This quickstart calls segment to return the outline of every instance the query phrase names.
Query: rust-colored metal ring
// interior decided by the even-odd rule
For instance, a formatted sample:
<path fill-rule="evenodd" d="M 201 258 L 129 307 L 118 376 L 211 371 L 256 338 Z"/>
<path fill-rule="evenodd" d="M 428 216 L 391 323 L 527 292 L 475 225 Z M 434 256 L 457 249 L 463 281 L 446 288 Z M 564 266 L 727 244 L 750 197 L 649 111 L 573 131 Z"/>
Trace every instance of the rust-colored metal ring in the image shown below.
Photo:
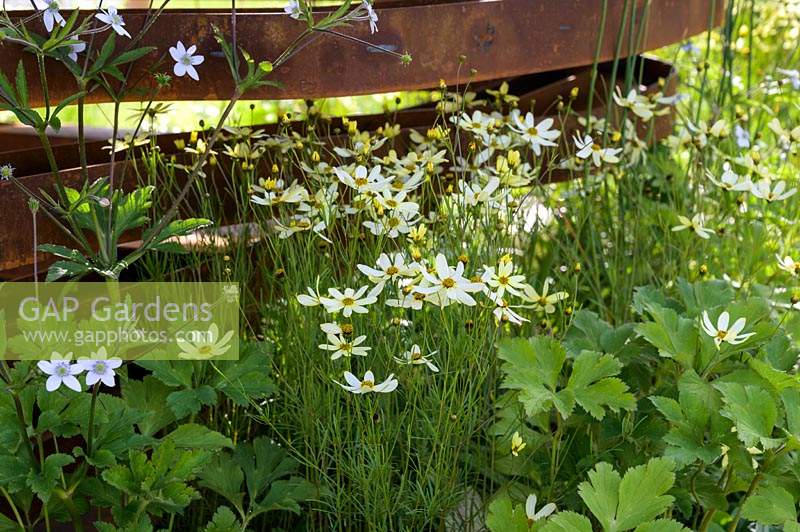
<path fill-rule="evenodd" d="M 592 64 L 596 56 L 602 4 L 599 0 L 465 0 L 452 2 L 388 1 L 378 5 L 379 31 L 372 36 L 366 23 L 355 24 L 341 31 L 375 44 L 370 47 L 330 35 L 318 35 L 294 57 L 284 64 L 276 75 L 283 87 L 264 87 L 247 94 L 253 99 L 314 98 L 433 88 L 443 79 L 450 85 L 472 81 L 493 80 Z M 232 15 L 221 10 L 164 11 L 144 38 L 141 45 L 156 46 L 158 51 L 140 61 L 130 77 L 147 87 L 153 81 L 147 70 L 180 38 L 195 44 L 207 60 L 200 68 L 200 83 L 184 77 L 174 79 L 172 85 L 158 94 L 158 100 L 195 100 L 228 99 L 233 91 L 229 70 L 210 31 L 214 24 L 230 36 Z M 657 48 L 704 31 L 722 20 L 724 0 L 641 0 L 634 2 L 636 27 L 643 27 L 643 37 L 636 53 Z M 275 11 L 241 10 L 236 17 L 238 43 L 258 60 L 273 60 L 304 30 L 304 24 Z M 631 20 L 631 10 L 624 16 L 624 0 L 609 0 L 599 55 L 600 61 L 613 60 L 617 36 L 625 21 Z M 55 102 L 77 91 L 72 77 L 63 66 L 54 61 L 47 63 L 50 95 Z M 33 56 L 13 43 L 0 44 L 0 71 L 13 73 L 19 59 L 23 59 L 30 77 L 35 79 L 37 70 Z M 146 15 L 142 10 L 122 11 L 131 34 L 141 28 Z M 405 68 L 397 58 L 379 52 L 378 46 L 398 52 L 410 51 L 415 60 Z M 43 101 L 36 81 L 31 78 L 31 99 L 39 105 Z M 103 91 L 97 89 L 88 98 L 92 102 L 109 101 Z M 172 59 L 167 56 L 159 71 L 172 72 Z M 633 49 L 623 40 L 622 49 L 626 55 Z M 461 54 L 467 57 L 463 65 L 458 61 Z"/>

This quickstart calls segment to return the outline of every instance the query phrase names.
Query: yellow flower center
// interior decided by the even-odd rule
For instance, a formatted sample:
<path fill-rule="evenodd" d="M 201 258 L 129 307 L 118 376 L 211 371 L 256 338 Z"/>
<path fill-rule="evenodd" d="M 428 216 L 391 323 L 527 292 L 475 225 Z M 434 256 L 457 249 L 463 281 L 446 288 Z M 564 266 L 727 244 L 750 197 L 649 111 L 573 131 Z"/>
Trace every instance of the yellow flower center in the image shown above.
<path fill-rule="evenodd" d="M 391 276 L 394 275 L 395 275 L 399 272 L 398 268 L 394 266 L 391 266 L 387 268 L 386 273 Z"/>
<path fill-rule="evenodd" d="M 342 301 L 342 304 L 345 306 L 352 306 L 355 304 L 355 300 L 354 299 L 349 297 L 345 297 Z"/>
<path fill-rule="evenodd" d="M 456 282 L 451 278 L 447 278 L 442 281 L 442 285 L 447 288 L 452 288 L 455 286 Z"/>
<path fill-rule="evenodd" d="M 533 127 L 529 128 L 528 127 L 527 133 L 532 136 L 536 136 L 538 135 L 538 131 L 537 128 Z"/>

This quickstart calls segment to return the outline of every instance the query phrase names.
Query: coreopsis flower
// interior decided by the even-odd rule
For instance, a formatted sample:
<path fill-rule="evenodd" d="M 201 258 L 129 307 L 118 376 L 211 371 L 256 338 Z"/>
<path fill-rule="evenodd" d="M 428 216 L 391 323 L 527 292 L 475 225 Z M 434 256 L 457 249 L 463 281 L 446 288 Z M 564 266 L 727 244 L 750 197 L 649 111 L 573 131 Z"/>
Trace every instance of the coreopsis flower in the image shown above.
<path fill-rule="evenodd" d="M 49 376 L 46 381 L 45 387 L 48 392 L 52 392 L 59 388 L 62 384 L 75 391 L 81 392 L 81 387 L 76 375 L 79 375 L 83 370 L 82 366 L 71 362 L 72 353 L 68 353 L 63 356 L 54 351 L 50 361 L 38 361 L 37 366 L 41 371 Z"/>
<path fill-rule="evenodd" d="M 359 263 L 357 267 L 364 275 L 368 276 L 369 280 L 375 284 L 381 284 L 390 281 L 394 281 L 402 277 L 414 276 L 416 272 L 414 268 L 405 264 L 405 259 L 402 253 L 396 253 L 391 256 L 383 252 L 378 258 L 376 262 L 376 268 L 370 267 Z"/>
<path fill-rule="evenodd" d="M 519 326 L 524 322 L 531 321 L 520 315 L 512 309 L 507 300 L 496 294 L 490 294 L 489 297 L 496 305 L 495 309 L 493 310 L 493 314 L 497 322 L 509 322 Z"/>
<path fill-rule="evenodd" d="M 555 304 L 569 297 L 569 294 L 565 291 L 550 293 L 549 290 L 552 280 L 548 277 L 544 282 L 541 294 L 529 284 L 524 287 L 524 299 L 533 304 L 534 310 L 542 310 L 547 314 L 555 313 Z"/>
<path fill-rule="evenodd" d="M 506 291 L 517 296 L 522 296 L 525 285 L 525 276 L 520 274 L 514 274 L 514 267 L 513 262 L 509 261 L 500 261 L 497 267 L 484 266 L 484 272 L 481 279 L 488 287 L 494 289 L 497 296 L 502 297 Z"/>
<path fill-rule="evenodd" d="M 175 63 L 173 71 L 177 77 L 181 77 L 187 74 L 194 80 L 199 81 L 199 76 L 195 67 L 204 62 L 204 56 L 196 54 L 197 49 L 197 45 L 192 45 L 187 49 L 181 41 L 178 41 L 174 47 L 170 47 L 169 52 Z"/>
<path fill-rule="evenodd" d="M 0 167 L 0 181 L 4 181 L 9 180 L 13 177 L 14 173 L 14 167 L 10 164 L 6 164 L 1 166 Z"/>
<path fill-rule="evenodd" d="M 288 15 L 292 18 L 298 20 L 302 15 L 301 8 L 298 0 L 289 0 L 284 7 L 284 13 Z"/>
<path fill-rule="evenodd" d="M 451 301 L 459 302 L 472 307 L 477 303 L 468 293 L 480 291 L 484 288 L 483 284 L 470 281 L 463 276 L 464 263 L 459 261 L 455 268 L 450 268 L 444 255 L 438 254 L 435 260 L 435 270 L 432 274 L 422 267 L 421 272 L 429 286 L 418 286 L 415 291 L 425 294 L 438 294 L 440 306 L 445 306 Z"/>
<path fill-rule="evenodd" d="M 367 0 L 362 0 L 362 5 L 365 9 L 367 13 L 367 19 L 368 17 L 371 33 L 373 34 L 378 31 L 377 23 L 378 21 L 378 16 L 370 2 Z"/>
<path fill-rule="evenodd" d="M 348 371 L 344 372 L 344 377 L 347 384 L 338 383 L 341 387 L 350 392 L 355 394 L 378 393 L 388 393 L 393 391 L 398 387 L 398 382 L 392 373 L 384 382 L 376 384 L 373 372 L 370 370 L 365 373 L 363 380 L 358 379 L 354 374 Z"/>
<path fill-rule="evenodd" d="M 346 288 L 343 292 L 335 288 L 328 289 L 329 297 L 319 297 L 320 301 L 325 308 L 330 313 L 341 311 L 344 317 L 350 317 L 354 312 L 358 314 L 365 314 L 369 311 L 365 307 L 377 301 L 377 297 L 371 293 L 367 294 L 368 286 L 364 285 L 356 291 L 351 288 Z"/>
<path fill-rule="evenodd" d="M 715 326 L 711 321 L 707 311 L 703 311 L 701 324 L 704 332 L 713 338 L 718 349 L 724 341 L 734 345 L 741 344 L 756 333 L 749 333 L 741 334 L 746 325 L 746 318 L 742 317 L 736 320 L 733 324 L 729 326 L 730 320 L 730 315 L 726 310 L 719 315 Z"/>
<path fill-rule="evenodd" d="M 496 177 L 492 177 L 483 188 L 477 183 L 470 184 L 463 181 L 459 181 L 459 188 L 465 204 L 471 207 L 484 203 L 492 203 L 494 199 L 494 195 L 500 184 L 500 179 Z"/>
<path fill-rule="evenodd" d="M 600 167 L 603 162 L 611 164 L 619 162 L 617 155 L 623 150 L 620 148 L 604 148 L 600 145 L 594 142 L 591 136 L 585 135 L 583 139 L 575 136 L 573 139 L 577 149 L 576 157 L 586 160 L 590 158 L 596 167 Z"/>
<path fill-rule="evenodd" d="M 797 192 L 796 188 L 786 190 L 786 181 L 778 181 L 772 186 L 769 180 L 764 179 L 753 184 L 751 191 L 753 195 L 768 202 L 781 201 L 792 196 Z"/>
<path fill-rule="evenodd" d="M 675 232 L 690 229 L 695 232 L 696 235 L 704 239 L 709 239 L 713 232 L 713 230 L 704 226 L 704 218 L 701 213 L 696 214 L 690 219 L 682 215 L 678 215 L 679 225 L 672 227 L 671 231 Z"/>
<path fill-rule="evenodd" d="M 440 298 L 435 294 L 428 295 L 415 291 L 415 286 L 409 293 L 404 294 L 402 298 L 388 299 L 386 301 L 386 305 L 397 308 L 403 308 L 415 310 L 421 310 L 423 307 L 426 301 L 436 305 L 440 305 Z"/>
<path fill-rule="evenodd" d="M 262 180 L 259 185 L 253 185 L 252 190 L 258 194 L 251 195 L 251 202 L 265 206 L 271 206 L 284 203 L 300 203 L 309 201 L 310 199 L 308 192 L 303 186 L 293 182 L 288 188 L 283 188 L 283 180 Z"/>
<path fill-rule="evenodd" d="M 511 452 L 513 456 L 517 457 L 522 450 L 526 447 L 526 444 L 517 430 L 512 436 L 511 445 Z"/>
<path fill-rule="evenodd" d="M 68 56 L 72 61 L 77 63 L 78 59 L 78 54 L 83 52 L 86 50 L 87 44 L 84 42 L 80 41 L 75 43 L 69 44 L 69 49 Z M 72 37 L 72 39 L 77 39 L 77 37 Z"/>
<path fill-rule="evenodd" d="M 311 287 L 307 287 L 307 294 L 298 294 L 296 297 L 298 301 L 301 305 L 310 307 L 322 305 L 321 296 L 313 289 Z"/>
<path fill-rule="evenodd" d="M 366 166 L 360 165 L 355 168 L 353 175 L 341 168 L 334 168 L 333 171 L 342 183 L 362 194 L 379 194 L 391 186 L 391 179 L 384 177 L 381 172 L 382 169 L 380 165 L 374 167 L 368 172 Z"/>
<path fill-rule="evenodd" d="M 127 30 L 124 27 L 125 23 L 121 15 L 118 15 L 117 8 L 113 6 L 109 6 L 107 9 L 101 10 L 101 12 L 95 15 L 97 19 L 106 24 L 110 25 L 113 30 L 119 35 L 131 37 Z"/>
<path fill-rule="evenodd" d="M 321 350 L 332 351 L 331 360 L 336 360 L 342 357 L 361 356 L 366 356 L 371 349 L 370 347 L 360 345 L 366 340 L 366 335 L 362 335 L 357 337 L 351 341 L 340 334 L 327 333 L 327 344 L 321 344 L 318 346 Z"/>
<path fill-rule="evenodd" d="M 734 128 L 734 138 L 737 145 L 740 149 L 749 149 L 751 144 L 750 141 L 750 136 L 749 132 L 738 124 L 736 124 Z"/>
<path fill-rule="evenodd" d="M 723 165 L 723 172 L 718 181 L 710 171 L 707 174 L 709 178 L 714 184 L 723 189 L 729 191 L 737 191 L 742 192 L 751 190 L 752 184 L 749 178 L 745 176 L 741 176 L 732 170 L 730 163 L 726 162 Z"/>
<path fill-rule="evenodd" d="M 775 255 L 778 261 L 779 268 L 792 274 L 796 276 L 800 276 L 800 261 L 794 261 L 791 256 L 780 257 L 779 255 Z"/>
<path fill-rule="evenodd" d="M 530 145 L 533 151 L 537 156 L 541 155 L 541 147 L 547 147 L 556 146 L 554 140 L 560 136 L 560 132 L 556 130 L 551 129 L 554 122 L 552 118 L 548 118 L 536 124 L 532 113 L 528 112 L 523 120 L 518 114 L 514 118 L 514 122 L 511 126 L 511 129 L 519 133 L 523 140 Z"/>
<path fill-rule="evenodd" d="M 636 89 L 631 89 L 627 96 L 623 97 L 619 86 L 613 97 L 618 106 L 629 109 L 638 117 L 645 121 L 649 121 L 654 115 L 653 110 L 655 106 L 647 97 L 637 94 Z"/>
<path fill-rule="evenodd" d="M 409 234 L 413 227 L 420 219 L 416 214 L 408 215 L 405 213 L 397 211 L 375 221 L 365 221 L 361 223 L 369 229 L 371 233 L 377 236 L 387 236 L 390 238 L 396 238 L 400 236 Z"/>
<path fill-rule="evenodd" d="M 398 364 L 411 365 L 425 365 L 432 372 L 437 373 L 440 369 L 429 359 L 438 352 L 434 351 L 424 356 L 420 347 L 416 344 L 413 344 L 409 351 L 404 352 L 400 357 L 393 357 Z"/>
<path fill-rule="evenodd" d="M 34 0 L 34 4 L 37 10 L 43 11 L 42 15 L 44 24 L 47 31 L 51 33 L 56 23 L 57 24 L 62 27 L 66 25 L 66 21 L 60 13 L 59 10 L 59 4 L 57 0 Z"/>
<path fill-rule="evenodd" d="M 220 338 L 218 326 L 212 322 L 209 328 L 202 336 L 199 340 L 189 341 L 185 337 L 181 337 L 176 340 L 177 344 L 181 351 L 178 355 L 179 359 L 196 360 L 206 360 L 224 355 L 231 347 L 230 343 L 235 331 L 229 330 Z"/>
<path fill-rule="evenodd" d="M 86 371 L 86 386 L 92 386 L 98 382 L 102 382 L 105 386 L 111 387 L 115 386 L 115 370 L 119 368 L 122 364 L 122 360 L 118 358 L 107 358 L 106 350 L 102 346 L 95 355 L 96 359 L 86 360 L 78 360 L 77 364 L 81 367 L 81 371 Z"/>
<path fill-rule="evenodd" d="M 528 496 L 525 506 L 527 519 L 531 524 L 536 521 L 549 517 L 557 509 L 555 503 L 549 503 L 543 506 L 540 510 L 536 511 L 537 497 L 534 493 Z"/>

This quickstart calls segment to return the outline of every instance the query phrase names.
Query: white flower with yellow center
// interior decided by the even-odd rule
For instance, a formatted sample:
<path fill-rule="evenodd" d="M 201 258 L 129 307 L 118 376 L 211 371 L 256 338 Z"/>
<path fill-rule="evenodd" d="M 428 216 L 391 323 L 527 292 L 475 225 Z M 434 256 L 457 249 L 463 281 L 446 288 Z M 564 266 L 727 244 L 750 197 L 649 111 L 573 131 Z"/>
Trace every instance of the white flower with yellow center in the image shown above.
<path fill-rule="evenodd" d="M 703 215 L 699 213 L 694 215 L 690 220 L 687 216 L 679 215 L 678 217 L 679 225 L 672 227 L 671 231 L 676 232 L 689 229 L 693 231 L 698 236 L 704 239 L 709 239 L 714 232 L 714 231 L 706 227 Z"/>
<path fill-rule="evenodd" d="M 741 344 L 756 333 L 751 333 L 741 334 L 746 325 L 746 318 L 743 317 L 738 319 L 730 326 L 730 315 L 727 311 L 720 313 L 715 326 L 710 319 L 707 311 L 703 311 L 701 325 L 705 333 L 712 337 L 718 349 L 720 348 L 722 343 L 725 342 L 735 345 Z"/>
<path fill-rule="evenodd" d="M 611 164 L 619 162 L 617 155 L 623 150 L 620 148 L 604 148 L 599 144 L 594 142 L 591 136 L 587 135 L 582 139 L 575 137 L 573 139 L 577 149 L 576 156 L 580 159 L 586 160 L 591 158 L 592 162 L 596 167 L 600 167 L 603 162 Z"/>
<path fill-rule="evenodd" d="M 560 132 L 556 130 L 551 129 L 554 122 L 552 118 L 548 118 L 536 124 L 532 113 L 528 112 L 523 120 L 520 115 L 514 115 L 514 122 L 510 127 L 515 131 L 520 134 L 523 140 L 530 145 L 533 151 L 537 156 L 541 155 L 541 151 L 542 147 L 549 147 L 556 146 L 555 140 L 560 136 Z"/>
<path fill-rule="evenodd" d="M 398 382 L 392 373 L 385 381 L 376 384 L 376 380 L 372 371 L 367 371 L 362 379 L 360 379 L 350 372 L 346 370 L 344 377 L 347 384 L 344 384 L 334 381 L 347 391 L 355 394 L 378 393 L 388 393 L 393 391 L 398 387 Z"/>
<path fill-rule="evenodd" d="M 514 266 L 512 261 L 503 261 L 496 267 L 484 266 L 485 270 L 481 279 L 487 286 L 494 289 L 497 296 L 502 298 L 506 291 L 517 296 L 522 296 L 524 291 L 525 284 L 525 276 L 520 274 L 514 274 Z"/>
<path fill-rule="evenodd" d="M 440 300 L 440 306 L 446 306 L 449 302 L 454 301 L 473 307 L 477 303 L 468 293 L 481 291 L 484 287 L 483 283 L 473 282 L 463 277 L 464 263 L 459 261 L 455 268 L 450 268 L 444 255 L 438 254 L 435 260 L 435 271 L 431 273 L 422 267 L 421 272 L 428 286 L 418 286 L 416 291 L 426 295 L 437 294 Z"/>
<path fill-rule="evenodd" d="M 785 181 L 778 181 L 772 186 L 769 180 L 764 179 L 752 185 L 751 191 L 753 195 L 768 202 L 779 201 L 786 199 L 792 196 L 797 192 L 796 188 L 786 190 L 787 185 Z"/>
<path fill-rule="evenodd" d="M 618 106 L 629 109 L 637 116 L 644 121 L 649 121 L 654 115 L 654 111 L 655 105 L 645 96 L 637 94 L 636 89 L 631 89 L 627 96 L 623 96 L 618 86 L 614 96 L 614 100 Z"/>
<path fill-rule="evenodd" d="M 434 351 L 424 356 L 420 347 L 416 344 L 413 344 L 409 351 L 404 352 L 400 357 L 393 357 L 398 364 L 409 365 L 425 365 L 431 371 L 435 373 L 439 371 L 439 368 L 431 361 L 431 357 L 438 352 Z"/>
<path fill-rule="evenodd" d="M 523 317 L 513 310 L 512 309 L 507 300 L 496 294 L 490 294 L 489 297 L 496 305 L 495 309 L 493 310 L 493 314 L 498 323 L 503 322 L 509 322 L 520 326 L 523 322 L 527 322 L 531 321 Z"/>
<path fill-rule="evenodd" d="M 787 256 L 783 257 L 783 258 L 776 254 L 777 259 L 779 268 L 792 274 L 796 276 L 800 276 L 800 261 L 796 261 L 791 258 L 793 257 Z"/>
<path fill-rule="evenodd" d="M 189 340 L 182 336 L 176 340 L 177 344 L 181 351 L 178 355 L 178 358 L 192 360 L 205 360 L 218 357 L 224 355 L 231 347 L 230 342 L 233 337 L 234 331 L 230 330 L 220 337 L 218 326 L 212 323 L 207 331 L 195 331 L 198 332 L 203 332 L 198 339 Z"/>
<path fill-rule="evenodd" d="M 334 168 L 334 173 L 341 182 L 361 194 L 368 195 L 372 195 L 379 194 L 391 186 L 391 179 L 387 178 L 382 175 L 380 165 L 374 167 L 369 172 L 364 165 L 359 165 L 355 169 L 352 175 L 340 167 Z"/>
<path fill-rule="evenodd" d="M 395 253 L 391 255 L 383 253 L 378 257 L 375 268 L 362 264 L 356 265 L 360 272 L 369 277 L 370 281 L 376 284 L 381 284 L 390 281 L 394 281 L 404 277 L 410 277 L 416 275 L 416 270 L 412 267 L 405 264 L 405 259 L 402 253 Z"/>
<path fill-rule="evenodd" d="M 368 286 L 364 285 L 356 291 L 351 288 L 346 288 L 343 292 L 335 288 L 328 289 L 328 293 L 330 297 L 321 297 L 320 300 L 327 312 L 332 313 L 341 311 L 344 317 L 350 317 L 352 313 L 363 314 L 369 313 L 366 306 L 371 304 L 377 301 L 377 297 L 371 294 L 367 294 Z"/>
<path fill-rule="evenodd" d="M 725 162 L 723 166 L 723 172 L 719 180 L 715 179 L 714 175 L 709 171 L 707 174 L 709 178 L 714 184 L 723 189 L 729 191 L 736 191 L 743 192 L 750 191 L 752 187 L 752 184 L 749 178 L 745 176 L 741 176 L 732 170 L 730 163 Z"/>
<path fill-rule="evenodd" d="M 567 292 L 563 291 L 553 293 L 549 293 L 549 288 L 551 283 L 551 279 L 547 278 L 544 283 L 541 294 L 529 284 L 524 287 L 524 299 L 532 303 L 535 310 L 542 310 L 547 314 L 555 313 L 555 304 L 565 299 L 569 296 Z"/>
<path fill-rule="evenodd" d="M 494 195 L 500 184 L 500 178 L 494 177 L 488 180 L 486 185 L 482 187 L 479 183 L 468 183 L 464 181 L 459 181 L 459 188 L 464 204 L 471 207 L 484 203 L 491 204 L 494 200 Z"/>
<path fill-rule="evenodd" d="M 526 515 L 530 524 L 532 523 L 548 517 L 557 509 L 555 503 L 548 503 L 539 510 L 536 510 L 537 502 L 537 497 L 534 493 L 527 497 L 525 508 L 526 510 Z"/>
<path fill-rule="evenodd" d="M 367 339 L 365 335 L 359 336 L 351 340 L 342 335 L 338 335 L 327 333 L 327 344 L 320 344 L 318 347 L 323 350 L 332 352 L 331 356 L 331 360 L 336 360 L 342 357 L 361 356 L 367 356 L 368 351 L 372 348 L 360 345 Z"/>

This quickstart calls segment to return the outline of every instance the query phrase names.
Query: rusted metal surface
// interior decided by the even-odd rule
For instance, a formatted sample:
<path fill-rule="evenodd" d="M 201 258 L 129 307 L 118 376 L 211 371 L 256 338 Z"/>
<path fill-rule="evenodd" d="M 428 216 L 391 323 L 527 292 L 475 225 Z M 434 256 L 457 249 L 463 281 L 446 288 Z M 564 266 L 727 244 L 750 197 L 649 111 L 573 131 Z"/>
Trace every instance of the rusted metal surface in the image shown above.
<path fill-rule="evenodd" d="M 432 88 L 443 78 L 448 84 L 500 79 L 591 64 L 596 55 L 602 3 L 598 0 L 466 0 L 445 3 L 423 2 L 390 2 L 385 8 L 379 5 L 380 31 L 372 36 L 366 23 L 353 24 L 341 31 L 374 44 L 370 47 L 327 34 L 318 34 L 273 75 L 283 87 L 264 87 L 247 94 L 256 99 L 313 98 Z M 172 72 L 172 60 L 166 52 L 180 38 L 195 44 L 207 60 L 199 69 L 201 82 L 195 82 L 187 77 L 174 79 L 172 85 L 157 95 L 160 100 L 204 100 L 229 98 L 233 91 L 228 68 L 211 33 L 214 24 L 230 36 L 232 15 L 222 10 L 165 11 L 141 42 L 159 49 L 138 63 L 130 78 L 143 87 L 151 85 L 153 64 L 157 71 Z M 644 28 L 640 51 L 654 49 L 703 31 L 723 17 L 724 0 L 638 0 L 635 21 Z M 237 14 L 238 43 L 259 60 L 274 60 L 306 27 L 282 13 L 247 10 Z M 599 56 L 603 62 L 615 56 L 615 41 L 623 23 L 624 0 L 609 0 Z M 57 62 L 47 63 L 50 94 L 54 102 L 77 91 L 72 76 Z M 23 52 L 17 44 L 0 44 L 0 69 L 8 75 L 22 58 L 32 79 L 37 71 L 31 54 Z M 123 12 L 131 34 L 141 28 L 146 15 L 138 9 Z M 404 68 L 396 57 L 378 52 L 377 46 L 414 55 L 412 64 Z M 88 96 L 90 101 L 108 101 L 103 91 L 97 89 Z M 32 99 L 41 104 L 39 84 L 31 81 Z M 463 65 L 458 61 L 461 53 L 467 58 Z M 631 50 L 624 41 L 622 51 Z"/>
<path fill-rule="evenodd" d="M 33 233 L 30 215 L 26 207 L 27 196 L 11 182 L 0 182 L 0 228 L 9 229 L 0 232 L 0 273 L 0 279 L 20 278 L 30 274 L 30 265 L 33 261 Z M 520 107 L 524 109 L 532 107 L 536 115 L 542 117 L 553 113 L 553 104 L 558 97 L 567 98 L 573 87 L 580 87 L 580 96 L 574 103 L 574 109 L 583 115 L 586 111 L 586 96 L 590 78 L 590 69 L 585 68 L 553 74 L 539 74 L 510 81 L 512 93 L 521 94 Z M 27 150 L 3 153 L 0 146 L 0 159 L 14 164 L 18 170 L 17 176 L 28 175 L 21 180 L 30 189 L 52 191 L 52 177 L 46 171 L 40 150 Z M 643 82 L 647 94 L 661 90 L 658 79 L 666 79 L 664 94 L 674 94 L 675 82 L 672 68 L 668 64 L 646 59 Z M 412 129 L 425 130 L 436 121 L 440 114 L 431 106 L 398 111 L 395 121 L 407 132 Z M 53 148 L 61 168 L 66 168 L 60 175 L 67 186 L 79 186 L 82 180 L 77 161 L 77 146 L 63 145 Z M 89 171 L 90 179 L 105 177 L 109 174 L 108 152 L 102 150 L 105 142 L 88 143 Z M 39 213 L 38 242 L 69 244 L 64 234 Z M 360 130 L 374 130 L 384 125 L 388 117 L 382 114 L 357 117 Z M 164 153 L 176 153 L 175 140 L 188 140 L 189 133 L 158 136 L 158 143 Z M 653 140 L 664 138 L 671 130 L 671 116 L 661 116 L 655 120 Z M 131 186 L 135 178 L 118 160 L 115 173 L 125 186 Z M 548 182 L 568 179 L 568 173 L 550 168 L 544 177 Z M 595 116 L 603 116 L 605 112 L 605 95 L 599 94 L 592 109 Z M 564 124 L 564 138 L 567 143 L 578 125 L 574 119 L 568 119 Z M 276 130 L 276 125 L 253 126 L 273 134 Z M 612 83 L 602 75 L 597 86 L 607 86 Z M 331 125 L 331 131 L 341 126 L 341 120 L 335 119 Z M 41 268 L 45 267 L 49 258 L 40 254 Z M 329 142 L 341 142 L 341 138 L 330 138 Z M 228 224 L 242 220 L 227 220 Z"/>

